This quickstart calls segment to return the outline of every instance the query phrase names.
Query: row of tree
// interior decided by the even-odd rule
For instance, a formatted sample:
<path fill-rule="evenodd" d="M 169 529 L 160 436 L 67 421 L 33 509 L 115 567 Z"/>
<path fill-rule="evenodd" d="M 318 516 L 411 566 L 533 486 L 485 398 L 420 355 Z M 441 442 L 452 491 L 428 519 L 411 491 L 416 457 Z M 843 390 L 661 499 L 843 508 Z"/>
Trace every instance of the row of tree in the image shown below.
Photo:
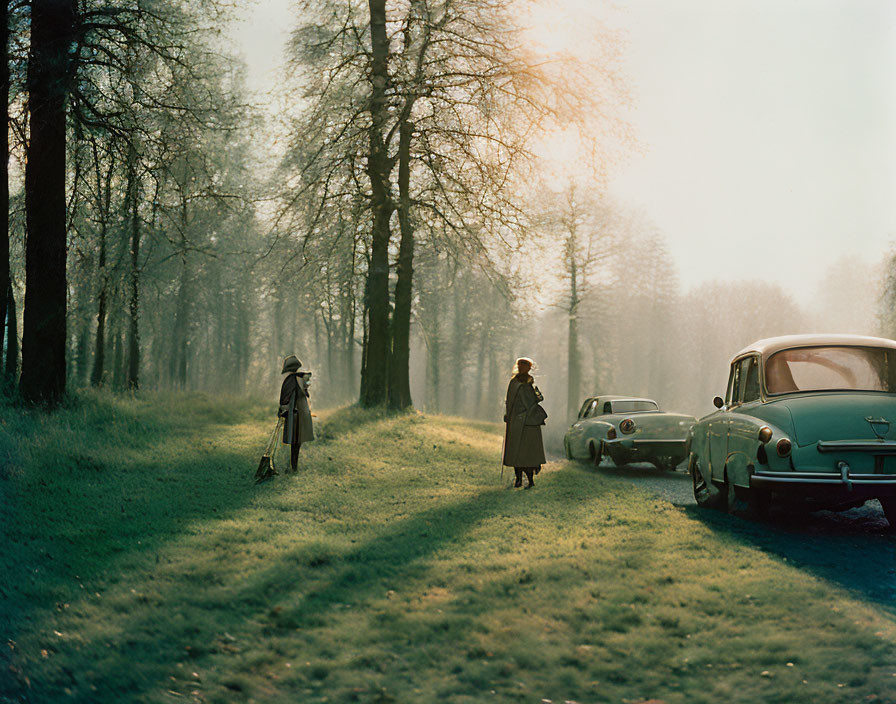
<path fill-rule="evenodd" d="M 718 390 L 731 347 L 765 335 L 814 328 L 845 329 L 858 312 L 843 302 L 876 300 L 853 262 L 831 272 L 822 294 L 828 318 L 820 323 L 779 288 L 755 282 L 711 284 L 683 293 L 661 232 L 602 195 L 606 167 L 631 138 L 619 116 L 625 100 L 614 37 L 606 35 L 600 66 L 535 53 L 510 0 L 361 0 L 305 2 L 297 13 L 280 125 L 264 122 L 241 83 L 244 67 L 229 54 L 219 30 L 229 20 L 223 0 L 25 0 L 6 5 L 3 74 L 8 118 L 6 224 L 0 231 L 0 302 L 4 379 L 31 402 L 57 404 L 65 390 L 90 385 L 123 390 L 161 388 L 273 393 L 281 358 L 295 351 L 315 371 L 317 403 L 381 404 L 495 418 L 514 356 L 532 354 L 540 361 L 552 417 L 566 419 L 587 394 L 605 392 L 647 395 L 684 410 L 701 411 Z M 583 153 L 574 178 L 547 180 L 537 153 L 538 136 L 571 125 Z M 259 145 L 280 130 L 286 146 L 272 164 Z M 854 331 L 870 332 L 876 323 L 864 312 Z M 896 310 L 890 281 L 886 282 L 883 310 Z M 19 330 L 23 366 L 18 380 Z"/>
<path fill-rule="evenodd" d="M 3 62 L 9 135 L 7 180 L 16 186 L 1 208 L 12 216 L 0 236 L 0 297 L 9 384 L 17 377 L 18 321 L 23 320 L 19 393 L 28 402 L 56 405 L 67 388 L 90 384 L 115 388 L 225 388 L 236 391 L 274 378 L 277 358 L 299 347 L 325 368 L 328 402 L 359 397 L 363 405 L 411 405 L 412 324 L 426 337 L 430 354 L 426 366 L 429 389 L 441 389 L 440 354 L 465 343 L 472 323 L 485 358 L 492 357 L 486 335 L 513 329 L 514 253 L 539 233 L 538 220 L 526 203 L 534 164 L 533 140 L 550 129 L 572 124 L 587 135 L 596 115 L 606 140 L 587 139 L 595 172 L 607 162 L 595 146 L 625 140 L 625 125 L 611 116 L 622 99 L 613 50 L 602 68 L 533 53 L 512 0 L 365 0 L 306 2 L 297 11 L 284 123 L 288 145 L 275 169 L 257 162 L 253 143 L 267 135 L 241 84 L 242 66 L 228 54 L 219 29 L 228 21 L 226 0 L 26 0 L 6 6 Z M 471 292 L 482 299 L 491 317 L 473 322 Z"/>
<path fill-rule="evenodd" d="M 19 392 L 25 401 L 55 406 L 68 388 L 88 384 L 134 390 L 148 377 L 151 386 L 187 387 L 188 371 L 206 349 L 231 382 L 245 379 L 251 357 L 247 315 L 257 301 L 250 265 L 263 246 L 254 214 L 251 138 L 253 121 L 244 105 L 240 66 L 220 50 L 219 25 L 226 20 L 224 3 L 208 0 L 111 1 L 37 0 L 7 6 L 4 62 L 7 115 L 14 141 L 7 147 L 5 183 L 18 185 L 0 210 L 13 215 L 0 234 L 0 285 L 3 289 L 7 381 L 14 384 L 18 353 L 16 292 L 24 292 Z"/>

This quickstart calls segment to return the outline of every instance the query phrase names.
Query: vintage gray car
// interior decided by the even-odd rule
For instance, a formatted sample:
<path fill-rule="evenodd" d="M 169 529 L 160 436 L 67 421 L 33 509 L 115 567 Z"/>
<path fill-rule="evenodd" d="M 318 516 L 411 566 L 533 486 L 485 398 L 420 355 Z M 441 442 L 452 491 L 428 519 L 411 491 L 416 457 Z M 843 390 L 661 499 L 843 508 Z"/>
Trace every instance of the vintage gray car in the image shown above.
<path fill-rule="evenodd" d="M 650 399 L 618 396 L 599 396 L 586 399 L 579 412 L 578 417 L 566 433 L 564 443 L 567 458 L 592 460 L 597 466 L 607 456 L 618 466 L 638 462 L 650 463 L 661 469 L 673 469 L 688 457 L 687 438 L 696 418 L 692 416 L 660 411 L 656 402 Z"/>
<path fill-rule="evenodd" d="M 718 410 L 702 419 L 693 427 L 689 460 L 695 498 L 700 505 L 732 510 L 764 512 L 770 501 L 813 509 L 843 509 L 863 504 L 869 498 L 878 498 L 891 525 L 896 527 L 896 341 L 847 335 L 797 335 L 761 340 L 743 349 L 732 359 L 726 396 L 713 399 Z"/>

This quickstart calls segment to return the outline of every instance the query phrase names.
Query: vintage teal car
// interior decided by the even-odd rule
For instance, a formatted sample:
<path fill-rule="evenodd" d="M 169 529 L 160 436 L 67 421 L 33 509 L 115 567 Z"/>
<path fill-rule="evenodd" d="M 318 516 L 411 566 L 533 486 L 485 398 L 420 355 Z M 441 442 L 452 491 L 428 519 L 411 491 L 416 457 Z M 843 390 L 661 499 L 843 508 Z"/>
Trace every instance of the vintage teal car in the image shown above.
<path fill-rule="evenodd" d="M 870 498 L 878 498 L 892 527 L 896 527 L 896 342 L 880 338 L 840 335 L 798 335 L 761 340 L 745 348 L 732 359 L 726 396 L 713 399 L 718 410 L 703 418 L 693 427 L 690 443 L 689 467 L 697 504 L 740 512 L 748 509 L 763 513 L 771 502 L 839 510 L 861 505 Z"/>
<path fill-rule="evenodd" d="M 673 469 L 688 457 L 687 439 L 696 417 L 660 411 L 656 402 L 649 399 L 618 396 L 596 396 L 585 400 L 575 421 L 565 435 L 564 444 L 567 458 L 592 460 L 597 466 L 607 456 L 618 466 L 638 462 L 650 463 L 661 469 Z"/>

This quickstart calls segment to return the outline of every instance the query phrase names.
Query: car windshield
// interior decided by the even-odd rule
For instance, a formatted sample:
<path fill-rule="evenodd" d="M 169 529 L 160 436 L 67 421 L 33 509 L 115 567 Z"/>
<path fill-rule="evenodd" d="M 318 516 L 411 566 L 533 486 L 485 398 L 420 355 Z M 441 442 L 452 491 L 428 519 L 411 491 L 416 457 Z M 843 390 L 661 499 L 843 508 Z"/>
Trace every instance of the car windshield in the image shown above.
<path fill-rule="evenodd" d="M 624 400 L 613 402 L 612 407 L 614 413 L 628 413 L 652 411 L 658 410 L 658 406 L 655 402 L 647 400 Z"/>
<path fill-rule="evenodd" d="M 896 350 L 886 348 L 830 346 L 826 347 L 798 348 L 780 351 L 770 356 L 765 365 L 766 387 L 770 395 L 790 393 L 801 391 L 850 390 L 896 392 Z"/>

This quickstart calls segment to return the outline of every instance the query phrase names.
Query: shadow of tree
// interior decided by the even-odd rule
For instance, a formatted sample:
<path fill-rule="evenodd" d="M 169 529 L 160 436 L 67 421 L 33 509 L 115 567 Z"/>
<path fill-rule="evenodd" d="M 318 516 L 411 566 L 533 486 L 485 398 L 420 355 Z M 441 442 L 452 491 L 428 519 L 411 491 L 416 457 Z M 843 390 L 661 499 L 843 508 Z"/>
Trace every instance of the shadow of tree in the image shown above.
<path fill-rule="evenodd" d="M 503 489 L 488 489 L 468 499 L 449 502 L 416 514 L 387 528 L 376 537 L 355 549 L 341 555 L 322 553 L 319 548 L 303 545 L 281 557 L 277 564 L 252 575 L 237 599 L 257 599 L 260 594 L 270 598 L 275 595 L 286 607 L 278 618 L 278 624 L 288 628 L 302 627 L 309 618 L 318 623 L 334 605 L 355 601 L 376 591 L 384 592 L 390 584 L 420 577 L 427 571 L 423 559 L 436 553 L 441 547 L 462 540 L 467 531 L 485 518 L 499 511 L 514 494 Z M 339 562 L 335 575 L 304 594 L 295 583 L 296 564 L 313 564 L 321 560 Z M 284 595 L 297 593 L 298 601 L 290 605 Z"/>
<path fill-rule="evenodd" d="M 53 702 L 63 697 L 68 701 L 103 702 L 141 699 L 156 689 L 172 686 L 170 674 L 193 659 L 191 666 L 201 670 L 214 658 L 229 659 L 214 643 L 220 640 L 223 621 L 215 616 L 236 609 L 246 616 L 244 628 L 252 635 L 263 637 L 269 627 L 287 634 L 297 629 L 322 625 L 336 605 L 385 594 L 387 589 L 425 576 L 429 568 L 428 559 L 442 547 L 464 539 L 467 532 L 485 518 L 503 510 L 506 503 L 519 494 L 492 487 L 465 499 L 445 502 L 383 528 L 375 538 L 345 553 L 318 542 L 301 541 L 294 549 L 279 553 L 277 561 L 246 575 L 237 589 L 194 584 L 205 592 L 200 596 L 189 594 L 191 575 L 178 575 L 155 598 L 158 606 L 150 612 L 122 613 L 94 635 L 81 637 L 75 658 L 70 655 L 65 670 L 45 670 L 41 688 L 6 692 L 7 696 L 26 696 L 32 702 Z M 308 575 L 308 568 L 325 567 L 328 575 L 312 584 L 297 578 L 297 571 Z M 530 509 L 545 511 L 544 500 Z M 272 605 L 280 605 L 272 620 Z M 140 666 L 126 667 L 129 660 Z"/>

